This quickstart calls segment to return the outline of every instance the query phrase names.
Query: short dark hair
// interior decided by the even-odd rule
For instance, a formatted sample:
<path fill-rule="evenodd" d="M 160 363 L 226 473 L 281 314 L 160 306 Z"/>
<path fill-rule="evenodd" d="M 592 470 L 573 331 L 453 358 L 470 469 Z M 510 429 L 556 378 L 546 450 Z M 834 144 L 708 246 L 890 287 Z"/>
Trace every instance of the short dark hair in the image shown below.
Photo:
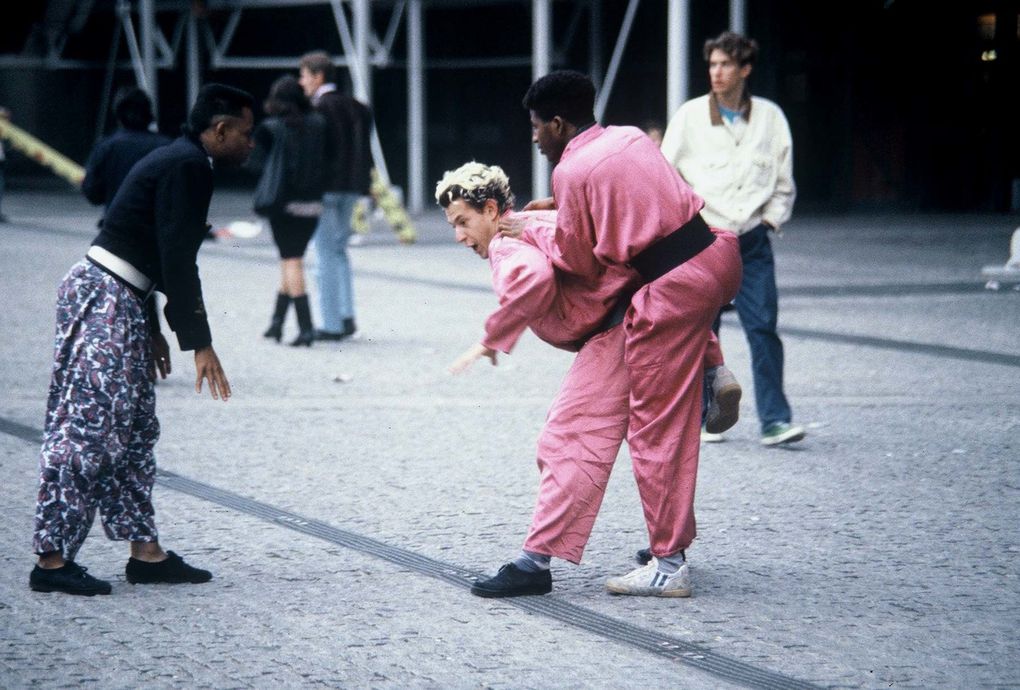
<path fill-rule="evenodd" d="M 211 83 L 203 86 L 199 91 L 196 101 L 189 114 L 187 129 L 196 136 L 215 124 L 214 119 L 219 116 L 243 117 L 244 107 L 254 111 L 254 99 L 250 93 L 230 86 L 215 83 Z"/>
<path fill-rule="evenodd" d="M 310 103 L 298 81 L 293 76 L 285 75 L 274 81 L 270 89 L 269 95 L 264 104 L 264 108 L 267 114 L 285 118 L 293 118 L 308 112 L 311 107 Z"/>
<path fill-rule="evenodd" d="M 725 31 L 718 36 L 707 40 L 704 45 L 704 57 L 707 62 L 710 58 L 711 54 L 714 50 L 720 50 L 738 63 L 742 67 L 749 64 L 753 65 L 758 53 L 758 45 L 756 41 L 731 31 Z"/>
<path fill-rule="evenodd" d="M 125 86 L 118 90 L 114 99 L 114 113 L 119 123 L 126 129 L 138 131 L 145 131 L 153 120 L 151 102 L 146 92 L 136 86 Z"/>
<path fill-rule="evenodd" d="M 568 70 L 558 70 L 545 75 L 532 84 L 525 95 L 523 102 L 524 108 L 534 112 L 538 117 L 547 122 L 558 116 L 576 126 L 582 126 L 594 122 L 595 87 L 590 78 L 579 72 Z"/>
<path fill-rule="evenodd" d="M 327 83 L 331 83 L 335 81 L 335 68 L 331 57 L 326 51 L 313 51 L 302 56 L 299 63 L 299 67 L 303 67 L 314 74 L 322 74 Z"/>

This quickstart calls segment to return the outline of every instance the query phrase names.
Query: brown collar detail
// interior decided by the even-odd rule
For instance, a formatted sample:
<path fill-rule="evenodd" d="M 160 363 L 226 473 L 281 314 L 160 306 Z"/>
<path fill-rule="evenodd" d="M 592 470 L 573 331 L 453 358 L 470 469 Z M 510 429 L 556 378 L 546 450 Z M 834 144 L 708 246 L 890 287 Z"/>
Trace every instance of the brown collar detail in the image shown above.
<path fill-rule="evenodd" d="M 709 96 L 710 121 L 712 126 L 723 126 L 723 121 L 717 97 L 714 93 L 710 93 Z M 752 103 L 750 95 L 745 87 L 740 109 L 741 116 L 748 122 L 750 122 Z"/>

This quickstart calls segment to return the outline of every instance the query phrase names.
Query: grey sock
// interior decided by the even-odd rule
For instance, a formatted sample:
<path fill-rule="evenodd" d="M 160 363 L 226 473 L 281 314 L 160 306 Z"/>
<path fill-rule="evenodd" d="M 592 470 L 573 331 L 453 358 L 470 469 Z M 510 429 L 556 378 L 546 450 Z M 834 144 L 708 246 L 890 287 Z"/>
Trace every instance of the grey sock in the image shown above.
<path fill-rule="evenodd" d="M 685 552 L 682 550 L 668 557 L 661 557 L 657 559 L 657 571 L 666 574 L 674 574 L 685 564 Z"/>
<path fill-rule="evenodd" d="M 521 570 L 527 572 L 540 572 L 550 569 L 551 556 L 530 551 L 522 550 L 521 554 L 513 561 L 514 565 Z"/>

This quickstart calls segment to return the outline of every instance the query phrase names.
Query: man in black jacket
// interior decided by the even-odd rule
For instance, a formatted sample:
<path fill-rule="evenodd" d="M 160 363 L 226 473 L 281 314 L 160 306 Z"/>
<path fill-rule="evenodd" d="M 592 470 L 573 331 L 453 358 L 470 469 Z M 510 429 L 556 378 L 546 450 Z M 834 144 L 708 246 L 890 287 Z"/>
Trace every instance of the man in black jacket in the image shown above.
<path fill-rule="evenodd" d="M 147 155 L 131 169 L 109 208 L 101 230 L 84 258 L 72 267 L 58 290 L 55 353 L 40 464 L 41 478 L 35 518 L 34 550 L 40 558 L 29 579 L 32 590 L 85 595 L 110 594 L 110 583 L 88 575 L 73 559 L 87 535 L 97 508 L 108 538 L 131 542 L 125 577 L 132 583 L 209 581 L 212 573 L 189 566 L 174 552 L 164 552 L 159 543 L 151 497 L 156 468 L 153 448 L 160 432 L 154 409 L 156 369 L 164 379 L 170 371 L 169 347 L 160 330 L 151 292 L 162 291 L 168 300 L 164 312 L 182 350 L 194 350 L 197 393 L 206 381 L 214 399 L 228 400 L 231 389 L 213 347 L 195 258 L 207 230 L 206 218 L 213 189 L 212 164 L 242 164 L 252 149 L 253 101 L 248 93 L 215 83 L 204 86 L 189 116 L 185 135 Z"/>
<path fill-rule="evenodd" d="M 372 117 L 369 108 L 350 96 L 339 92 L 334 81 L 335 69 L 328 54 L 319 50 L 301 57 L 299 82 L 317 110 L 325 116 L 329 125 L 329 142 L 330 158 L 322 212 L 313 240 L 317 257 L 317 279 L 321 330 L 316 333 L 316 340 L 339 340 L 354 334 L 356 329 L 351 271 L 347 247 L 352 230 L 351 221 L 355 206 L 360 197 L 369 194 L 372 163 L 370 143 Z"/>

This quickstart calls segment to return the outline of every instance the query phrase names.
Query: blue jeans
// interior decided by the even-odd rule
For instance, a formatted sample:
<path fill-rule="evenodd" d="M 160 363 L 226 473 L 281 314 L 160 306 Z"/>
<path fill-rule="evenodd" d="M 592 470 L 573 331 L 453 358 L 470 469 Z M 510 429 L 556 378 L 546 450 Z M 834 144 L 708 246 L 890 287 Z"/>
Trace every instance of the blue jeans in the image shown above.
<path fill-rule="evenodd" d="M 791 421 L 792 413 L 783 390 L 783 376 L 784 356 L 782 343 L 777 333 L 778 309 L 778 298 L 775 277 L 774 259 L 767 226 L 760 225 L 739 237 L 743 269 L 742 283 L 733 303 L 745 333 L 750 348 L 756 407 L 762 431 L 772 424 Z M 717 319 L 714 330 L 718 333 L 719 320 Z"/>
<path fill-rule="evenodd" d="M 330 192 L 323 195 L 323 211 L 312 240 L 317 258 L 315 274 L 317 282 L 321 330 L 337 333 L 343 332 L 343 319 L 354 319 L 354 311 L 352 277 L 347 248 L 352 229 L 351 222 L 354 207 L 360 197 L 356 192 Z"/>

